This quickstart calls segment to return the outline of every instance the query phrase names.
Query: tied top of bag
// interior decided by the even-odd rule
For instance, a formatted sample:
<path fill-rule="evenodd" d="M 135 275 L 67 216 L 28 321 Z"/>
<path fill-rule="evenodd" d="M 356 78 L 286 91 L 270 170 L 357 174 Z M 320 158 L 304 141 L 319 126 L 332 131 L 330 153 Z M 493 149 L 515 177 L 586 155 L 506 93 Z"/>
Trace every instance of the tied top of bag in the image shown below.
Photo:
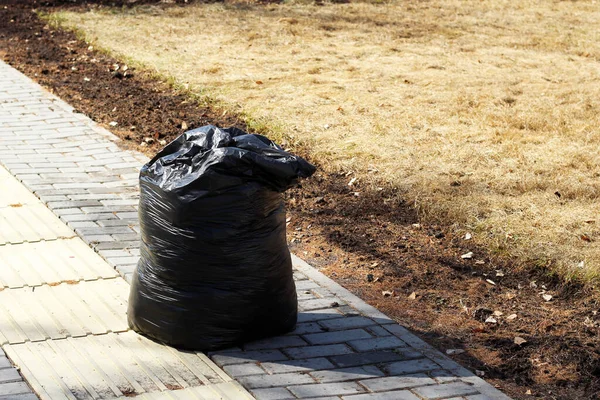
<path fill-rule="evenodd" d="M 140 180 L 157 186 L 166 192 L 180 193 L 192 189 L 205 191 L 212 193 L 250 182 L 259 183 L 277 192 L 283 192 L 294 184 L 298 178 L 310 177 L 315 171 L 315 167 L 302 158 L 289 153 L 262 135 L 250 134 L 236 128 L 221 129 L 210 124 L 184 133 L 164 148 L 147 164 L 141 169 Z"/>

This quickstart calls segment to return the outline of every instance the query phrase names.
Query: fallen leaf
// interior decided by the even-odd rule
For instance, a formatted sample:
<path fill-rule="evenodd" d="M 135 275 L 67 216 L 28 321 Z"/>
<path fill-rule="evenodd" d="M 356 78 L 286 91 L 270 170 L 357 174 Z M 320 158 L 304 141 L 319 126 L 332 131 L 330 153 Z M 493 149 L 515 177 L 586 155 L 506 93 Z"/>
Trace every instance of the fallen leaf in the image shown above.
<path fill-rule="evenodd" d="M 87 77 L 85 77 L 82 79 L 86 82 L 92 81 L 91 80 L 91 79 Z"/>
<path fill-rule="evenodd" d="M 382 291 L 382 295 L 385 297 L 389 297 L 393 295 L 394 295 L 393 291 Z"/>
<path fill-rule="evenodd" d="M 257 83 L 255 84 L 261 85 L 264 83 L 260 80 L 258 80 L 254 82 Z"/>
<path fill-rule="evenodd" d="M 494 311 L 493 315 L 497 317 L 504 315 L 503 314 L 503 312 L 496 310 L 498 311 Z"/>
<path fill-rule="evenodd" d="M 585 267 L 585 263 L 584 261 L 580 261 L 578 264 L 578 268 L 584 269 L 583 268 Z"/>
<path fill-rule="evenodd" d="M 486 279 L 486 281 L 487 283 L 495 286 L 496 284 L 495 282 L 489 279 Z"/>
<path fill-rule="evenodd" d="M 111 121 L 109 124 L 109 126 L 114 127 L 118 125 L 119 124 L 115 121 Z"/>
<path fill-rule="evenodd" d="M 463 259 L 471 259 L 473 256 L 473 252 L 467 252 L 469 253 L 462 254 L 461 257 Z"/>
<path fill-rule="evenodd" d="M 159 139 L 159 144 L 164 146 L 165 145 L 167 144 L 167 141 L 163 139 L 161 139 L 160 141 Z"/>
<path fill-rule="evenodd" d="M 481 260 L 476 260 L 475 263 L 477 265 L 484 265 L 485 263 L 485 261 Z"/>
<path fill-rule="evenodd" d="M 183 130 L 187 130 L 188 128 L 188 124 L 184 121 L 182 121 L 181 126 L 181 127 Z"/>
<path fill-rule="evenodd" d="M 8 205 L 13 208 L 17 208 L 22 207 L 22 204 L 20 203 L 15 203 Z"/>
<path fill-rule="evenodd" d="M 356 182 L 357 178 L 355 177 L 354 177 L 349 181 L 348 186 L 351 186 Z"/>
<path fill-rule="evenodd" d="M 485 321 L 485 323 L 497 324 L 497 320 L 493 317 L 492 316 L 488 317 Z"/>
<path fill-rule="evenodd" d="M 517 295 L 514 293 L 506 293 L 505 297 L 509 300 L 510 300 L 516 297 Z"/>
<path fill-rule="evenodd" d="M 371 264 L 370 267 L 370 268 L 374 268 L 378 266 L 380 264 L 377 262 L 375 262 Z"/>
<path fill-rule="evenodd" d="M 499 270 L 496 271 L 496 276 L 499 277 L 504 277 L 505 275 L 503 271 Z"/>
<path fill-rule="evenodd" d="M 542 296 L 545 301 L 548 302 L 552 300 L 553 298 L 553 296 L 549 294 L 543 294 Z"/>
<path fill-rule="evenodd" d="M 514 343 L 518 345 L 523 345 L 521 344 L 528 343 L 526 342 L 528 341 L 523 338 L 518 336 L 514 338 Z"/>
<path fill-rule="evenodd" d="M 506 317 L 508 318 L 505 319 L 509 320 L 513 320 L 517 318 L 517 314 L 512 314 Z"/>
<path fill-rule="evenodd" d="M 592 240 L 588 235 L 584 234 L 580 236 L 580 239 L 586 242 L 592 242 Z"/>
<path fill-rule="evenodd" d="M 469 233 L 466 233 L 464 237 L 464 240 L 470 240 L 472 237 L 473 236 Z"/>
<path fill-rule="evenodd" d="M 416 292 L 412 292 L 408 297 L 409 299 L 414 300 L 415 300 L 417 296 Z"/>

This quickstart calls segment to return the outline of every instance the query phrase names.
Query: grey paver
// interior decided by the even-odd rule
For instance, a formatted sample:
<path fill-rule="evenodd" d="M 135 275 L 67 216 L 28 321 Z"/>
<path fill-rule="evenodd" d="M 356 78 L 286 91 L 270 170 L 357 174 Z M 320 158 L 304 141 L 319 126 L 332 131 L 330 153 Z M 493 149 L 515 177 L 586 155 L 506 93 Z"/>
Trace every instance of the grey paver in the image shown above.
<path fill-rule="evenodd" d="M 388 391 L 435 384 L 435 381 L 425 374 L 415 374 L 411 375 L 399 376 L 384 377 L 359 381 L 359 383 L 367 388 L 371 391 L 376 392 Z"/>
<path fill-rule="evenodd" d="M 253 362 L 258 362 L 279 361 L 289 359 L 280 350 L 258 350 L 256 351 L 247 351 L 249 352 L 240 351 L 217 353 L 213 354 L 212 359 L 220 366 Z"/>
<path fill-rule="evenodd" d="M 291 386 L 287 388 L 295 395 L 300 398 L 305 398 L 321 396 L 340 395 L 360 393 L 365 391 L 361 386 L 353 382 L 338 382 L 336 383 L 330 383 L 312 384 L 297 386 Z"/>
<path fill-rule="evenodd" d="M 231 377 L 237 377 L 251 375 L 256 375 L 265 374 L 265 370 L 256 364 L 248 363 L 243 364 L 239 364 L 229 365 L 223 367 L 224 371 L 228 373 Z"/>
<path fill-rule="evenodd" d="M 291 347 L 305 346 L 308 343 L 298 336 L 280 336 L 273 338 L 269 338 L 258 341 L 248 343 L 244 345 L 244 350 L 252 350 L 273 349 Z"/>
<path fill-rule="evenodd" d="M 434 362 L 425 358 L 420 359 L 396 362 L 387 364 L 382 367 L 388 374 L 393 375 L 401 375 L 413 373 L 420 372 L 435 370 L 440 368 L 440 366 Z"/>
<path fill-rule="evenodd" d="M 306 384 L 314 383 L 315 381 L 310 375 L 302 373 L 284 373 L 286 374 L 265 375 L 259 375 L 245 376 L 238 379 L 241 384 L 250 389 L 273 387 L 286 387 L 291 385 Z"/>
<path fill-rule="evenodd" d="M 402 347 L 406 347 L 406 343 L 394 336 L 390 336 L 386 337 L 382 337 L 348 341 L 348 344 L 355 350 L 360 352 L 377 350 L 397 348 Z"/>
<path fill-rule="evenodd" d="M 424 357 L 422 353 L 411 350 L 403 351 L 381 351 L 361 353 L 356 353 L 350 352 L 351 354 L 340 355 L 329 358 L 330 360 L 340 367 L 346 367 L 364 365 L 382 363 L 393 361 L 420 358 Z"/>
<path fill-rule="evenodd" d="M 373 320 L 360 316 L 355 317 L 347 317 L 343 318 L 331 319 L 320 322 L 320 326 L 321 325 L 329 330 L 340 330 L 356 328 L 361 328 L 371 326 L 375 324 Z"/>
<path fill-rule="evenodd" d="M 281 387 L 275 388 L 257 389 L 251 390 L 251 392 L 257 400 L 280 400 L 297 399 L 290 391 L 286 389 Z"/>
<path fill-rule="evenodd" d="M 439 399 L 460 396 L 469 395 L 478 393 L 477 389 L 472 386 L 462 382 L 457 382 L 448 384 L 434 385 L 412 389 L 415 393 L 425 399 Z"/>
<path fill-rule="evenodd" d="M 345 344 L 335 344 L 331 345 L 308 346 L 295 348 L 286 349 L 284 350 L 291 358 L 298 359 L 311 358 L 318 357 L 333 356 L 352 353 L 352 350 Z"/>
<path fill-rule="evenodd" d="M 20 394 L 25 394 L 31 391 L 25 382 L 12 382 L 0 384 L 0 396 L 14 396 Z"/>
<path fill-rule="evenodd" d="M 314 344 L 327 344 L 348 342 L 353 340 L 370 338 L 372 337 L 369 333 L 362 329 L 353 329 L 349 330 L 340 331 L 332 332 L 327 332 L 310 334 L 302 335 L 309 343 Z"/>
<path fill-rule="evenodd" d="M 384 393 L 373 393 L 356 395 L 344 396 L 341 398 L 344 400 L 422 400 L 408 390 L 403 390 L 401 391 L 392 391 Z"/>
<path fill-rule="evenodd" d="M 21 381 L 22 379 L 17 370 L 13 368 L 8 368 L 6 369 L 0 369 L 0 384 L 3 384 L 9 382 Z"/>
<path fill-rule="evenodd" d="M 294 360 L 289 360 L 278 362 L 266 362 L 261 364 L 262 367 L 271 374 L 282 373 L 306 371 L 311 371 L 329 369 L 334 369 L 335 367 L 327 358 L 321 357 L 304 359 Z"/>
<path fill-rule="evenodd" d="M 384 374 L 380 369 L 373 365 L 366 365 L 368 366 L 355 367 L 336 369 L 332 369 L 324 371 L 320 371 L 312 372 L 311 375 L 320 382 L 334 382 L 354 380 L 354 381 L 383 376 Z"/>

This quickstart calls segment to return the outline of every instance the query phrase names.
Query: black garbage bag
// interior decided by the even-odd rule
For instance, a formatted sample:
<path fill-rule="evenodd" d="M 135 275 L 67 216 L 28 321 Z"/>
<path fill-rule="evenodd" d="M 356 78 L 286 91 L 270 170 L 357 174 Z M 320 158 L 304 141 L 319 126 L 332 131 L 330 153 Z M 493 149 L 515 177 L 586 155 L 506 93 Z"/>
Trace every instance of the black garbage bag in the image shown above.
<path fill-rule="evenodd" d="M 206 126 L 185 133 L 168 145 L 143 167 L 140 174 L 140 191 L 139 216 L 141 227 L 141 258 L 133 275 L 128 310 L 128 322 L 132 329 L 149 337 L 176 347 L 206 351 L 238 345 L 244 342 L 284 333 L 294 329 L 297 317 L 297 302 L 290 255 L 286 240 L 286 215 L 281 193 L 295 183 L 299 177 L 310 177 L 316 168 L 301 158 L 286 152 L 264 136 L 249 134 L 235 128 L 221 129 L 214 126 Z"/>

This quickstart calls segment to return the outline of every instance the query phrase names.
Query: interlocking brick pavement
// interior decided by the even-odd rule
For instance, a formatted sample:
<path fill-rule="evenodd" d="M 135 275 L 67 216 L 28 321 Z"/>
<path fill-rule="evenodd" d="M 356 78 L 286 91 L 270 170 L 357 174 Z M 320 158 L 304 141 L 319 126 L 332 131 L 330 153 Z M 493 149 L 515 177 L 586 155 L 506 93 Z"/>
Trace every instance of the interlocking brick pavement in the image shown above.
<path fill-rule="evenodd" d="M 293 257 L 300 311 L 298 324 L 295 331 L 287 335 L 209 354 L 213 361 L 241 383 L 259 400 L 296 399 L 300 398 L 360 400 L 391 399 L 433 399 L 504 400 L 509 398 L 483 380 L 440 353 L 398 324 L 296 257 Z M 4 63 L 0 62 L 0 162 L 129 282 L 139 256 L 139 224 L 137 218 L 138 170 L 148 159 L 139 153 L 120 149 L 117 138 Z"/>

